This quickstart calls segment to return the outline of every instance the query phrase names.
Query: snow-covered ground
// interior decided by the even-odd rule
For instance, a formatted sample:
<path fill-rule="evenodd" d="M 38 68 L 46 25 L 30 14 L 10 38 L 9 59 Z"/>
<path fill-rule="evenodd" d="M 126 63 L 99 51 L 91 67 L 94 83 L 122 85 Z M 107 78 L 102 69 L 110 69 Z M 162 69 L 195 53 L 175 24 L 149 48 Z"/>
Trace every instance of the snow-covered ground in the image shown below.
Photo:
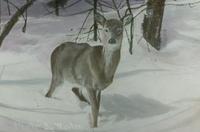
<path fill-rule="evenodd" d="M 200 5 L 192 6 L 172 6 L 168 5 L 166 9 L 164 17 L 162 34 L 163 38 L 163 47 L 161 51 L 156 51 L 148 45 L 142 40 L 137 44 L 141 36 L 141 24 L 143 15 L 137 18 L 136 22 L 134 50 L 132 57 L 128 52 L 128 45 L 126 37 L 123 42 L 122 57 L 113 84 L 103 92 L 99 121 L 99 127 L 95 129 L 89 128 L 89 107 L 84 103 L 80 103 L 74 96 L 71 91 L 71 86 L 68 84 L 57 90 L 53 98 L 45 98 L 44 96 L 49 87 L 50 80 L 51 76 L 49 66 L 49 56 L 53 49 L 60 43 L 69 40 L 73 40 L 67 35 L 75 33 L 77 28 L 84 19 L 84 15 L 69 17 L 56 17 L 30 18 L 26 34 L 20 32 L 24 21 L 20 21 L 9 35 L 4 42 L 0 52 L 0 132 L 49 132 L 53 131 L 58 132 L 88 132 L 92 131 L 101 132 L 177 132 L 200 132 L 200 64 Z"/>

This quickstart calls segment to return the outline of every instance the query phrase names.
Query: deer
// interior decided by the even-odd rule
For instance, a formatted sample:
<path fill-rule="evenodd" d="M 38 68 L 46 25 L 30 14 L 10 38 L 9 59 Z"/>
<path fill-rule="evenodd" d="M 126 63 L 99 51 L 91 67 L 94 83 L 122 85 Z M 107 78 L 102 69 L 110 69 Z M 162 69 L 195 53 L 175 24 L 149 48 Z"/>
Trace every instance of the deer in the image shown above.
<path fill-rule="evenodd" d="M 91 122 L 90 126 L 93 128 L 98 126 L 98 119 L 100 104 L 101 96 L 101 92 L 107 88 L 113 81 L 116 70 L 120 61 L 123 33 L 124 26 L 128 25 L 131 21 L 132 15 L 128 15 L 121 20 L 115 19 L 109 19 L 107 20 L 104 16 L 99 13 L 97 13 L 94 17 L 98 25 L 102 27 L 100 37 L 101 35 L 101 41 L 102 45 L 95 46 L 91 46 L 87 43 L 65 42 L 61 44 L 55 48 L 51 55 L 51 67 L 52 77 L 50 87 L 48 91 L 45 96 L 47 97 L 51 97 L 56 88 L 60 85 L 65 81 L 82 87 L 83 88 L 77 87 L 73 87 L 72 91 L 78 98 L 81 101 L 87 102 L 91 107 Z M 82 88 L 86 89 L 87 93 L 87 99 L 81 92 Z"/>

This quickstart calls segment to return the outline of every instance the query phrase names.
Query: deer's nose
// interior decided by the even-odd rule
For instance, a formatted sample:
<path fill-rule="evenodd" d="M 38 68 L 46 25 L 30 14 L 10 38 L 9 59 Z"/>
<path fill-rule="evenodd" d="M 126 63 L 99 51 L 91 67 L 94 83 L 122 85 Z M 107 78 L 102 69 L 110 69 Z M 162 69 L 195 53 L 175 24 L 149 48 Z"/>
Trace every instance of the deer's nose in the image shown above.
<path fill-rule="evenodd" d="M 110 45 L 111 44 L 115 44 L 116 42 L 117 41 L 113 38 L 112 38 L 108 41 Z"/>

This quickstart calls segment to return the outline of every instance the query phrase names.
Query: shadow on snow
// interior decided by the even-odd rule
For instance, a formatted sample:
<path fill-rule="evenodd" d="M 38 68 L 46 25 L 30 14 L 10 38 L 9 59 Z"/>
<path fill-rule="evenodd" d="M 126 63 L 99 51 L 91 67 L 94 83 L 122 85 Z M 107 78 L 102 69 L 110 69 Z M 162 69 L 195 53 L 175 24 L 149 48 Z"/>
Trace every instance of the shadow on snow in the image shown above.
<path fill-rule="evenodd" d="M 144 97 L 140 95 L 132 95 L 128 97 L 123 96 L 118 94 L 113 94 L 115 95 L 104 95 L 102 99 L 102 107 L 105 111 L 102 114 L 102 115 L 107 117 L 111 116 L 115 116 L 116 121 L 127 120 L 132 120 L 136 118 L 143 118 L 152 117 L 158 115 L 160 115 L 166 113 L 170 111 L 172 107 L 165 105 L 156 100 Z"/>

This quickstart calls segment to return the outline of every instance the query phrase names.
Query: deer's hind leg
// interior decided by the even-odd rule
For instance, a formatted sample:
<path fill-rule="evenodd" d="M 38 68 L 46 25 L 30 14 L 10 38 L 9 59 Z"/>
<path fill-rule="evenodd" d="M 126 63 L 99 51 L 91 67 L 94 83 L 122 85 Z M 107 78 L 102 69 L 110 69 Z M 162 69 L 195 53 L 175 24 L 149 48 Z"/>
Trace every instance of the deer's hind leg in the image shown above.
<path fill-rule="evenodd" d="M 52 97 L 52 95 L 56 88 L 62 84 L 63 83 L 63 79 L 62 74 L 59 74 L 55 72 L 52 72 L 52 78 L 50 87 L 46 95 L 44 96 L 48 97 Z"/>
<path fill-rule="evenodd" d="M 51 56 L 51 65 L 52 77 L 50 86 L 49 90 L 45 96 L 48 97 L 52 97 L 53 92 L 55 91 L 56 87 L 60 86 L 63 82 L 64 78 L 63 80 L 63 74 L 62 69 L 61 65 L 62 66 L 59 59 L 58 58 L 59 54 L 56 53 L 59 51 L 58 49 L 54 51 Z"/>
<path fill-rule="evenodd" d="M 48 97 L 52 97 L 52 95 L 56 88 L 57 87 L 61 85 L 63 81 L 61 79 L 57 78 L 52 78 L 50 87 L 46 95 L 44 96 Z"/>
<path fill-rule="evenodd" d="M 77 96 L 79 100 L 87 103 L 90 104 L 90 103 L 83 94 L 80 89 L 81 88 L 73 87 L 72 90 L 73 93 Z"/>

